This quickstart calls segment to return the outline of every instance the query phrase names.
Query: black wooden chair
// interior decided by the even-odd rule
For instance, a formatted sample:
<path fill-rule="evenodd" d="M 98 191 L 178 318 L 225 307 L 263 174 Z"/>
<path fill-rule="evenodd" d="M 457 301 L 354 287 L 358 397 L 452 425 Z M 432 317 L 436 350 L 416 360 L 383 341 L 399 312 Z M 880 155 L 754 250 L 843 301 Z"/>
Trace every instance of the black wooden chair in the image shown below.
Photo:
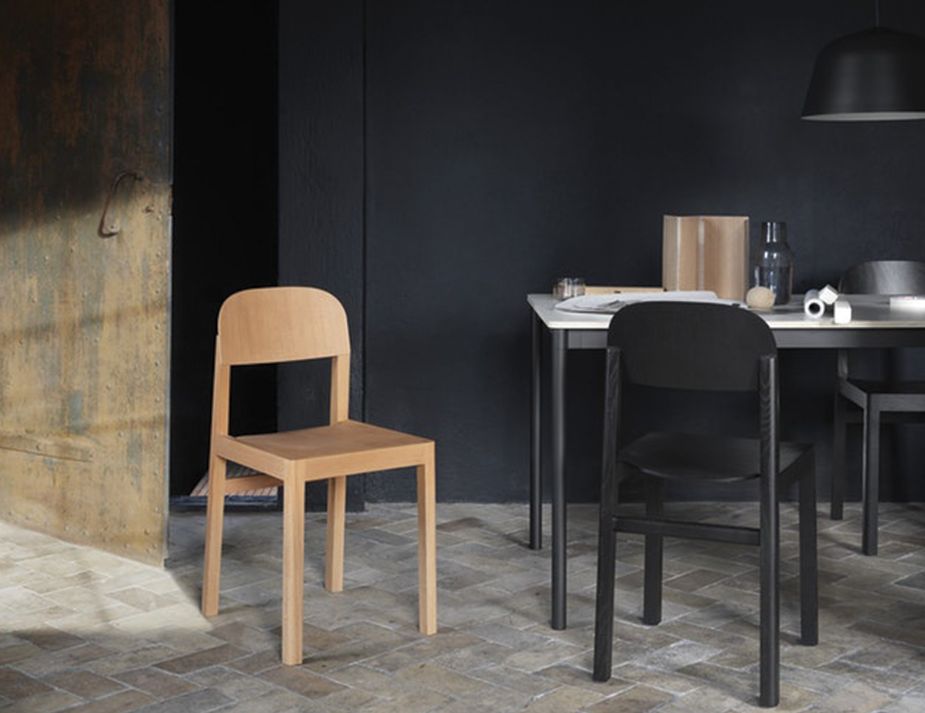
<path fill-rule="evenodd" d="M 883 379 L 870 380 L 849 376 L 849 354 L 843 350 L 838 353 L 837 377 L 835 391 L 831 496 L 831 519 L 842 519 L 845 487 L 845 457 L 847 424 L 862 423 L 864 431 L 862 457 L 862 550 L 865 555 L 876 555 L 878 551 L 878 515 L 880 468 L 880 426 L 882 422 L 920 422 L 925 420 L 925 381 L 896 381 L 888 375 Z M 879 294 L 884 295 L 925 294 L 925 262 L 907 261 L 873 261 L 859 264 L 845 272 L 839 284 L 839 291 L 848 294 Z M 849 408 L 850 403 L 858 408 Z"/>
<path fill-rule="evenodd" d="M 607 357 L 604 450 L 600 512 L 593 680 L 606 681 L 611 677 L 616 532 L 645 534 L 644 623 L 657 624 L 661 619 L 663 537 L 683 537 L 760 546 L 760 706 L 776 706 L 779 698 L 779 496 L 792 482 L 799 482 L 801 643 L 814 646 L 818 639 L 818 619 L 814 461 L 813 446 L 779 442 L 777 352 L 771 330 L 760 317 L 742 308 L 718 305 L 664 302 L 630 305 L 617 312 L 609 327 Z M 621 406 L 627 385 L 689 391 L 756 392 L 760 438 L 752 439 L 721 436 L 651 432 L 621 447 L 619 438 L 624 429 Z M 721 484 L 757 480 L 760 500 L 760 525 L 754 528 L 671 520 L 663 517 L 663 486 L 667 479 Z M 646 517 L 625 517 L 617 514 L 618 486 L 630 474 L 646 478 Z"/>

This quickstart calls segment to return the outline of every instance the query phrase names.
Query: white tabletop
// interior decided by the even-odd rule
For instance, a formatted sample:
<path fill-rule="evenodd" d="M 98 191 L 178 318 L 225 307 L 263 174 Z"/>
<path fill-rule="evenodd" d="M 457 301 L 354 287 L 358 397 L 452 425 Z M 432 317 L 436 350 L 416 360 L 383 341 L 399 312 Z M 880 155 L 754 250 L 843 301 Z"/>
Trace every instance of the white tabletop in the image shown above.
<path fill-rule="evenodd" d="M 852 307 L 852 322 L 845 324 L 834 324 L 830 307 L 827 316 L 817 319 L 809 318 L 803 313 L 802 295 L 796 295 L 788 305 L 776 307 L 771 312 L 755 311 L 775 329 L 925 329 L 925 312 L 891 309 L 888 297 L 875 295 L 841 295 Z M 527 301 L 548 329 L 585 330 L 605 330 L 608 326 L 613 314 L 576 313 L 555 310 L 557 299 L 548 294 L 528 294 Z"/>

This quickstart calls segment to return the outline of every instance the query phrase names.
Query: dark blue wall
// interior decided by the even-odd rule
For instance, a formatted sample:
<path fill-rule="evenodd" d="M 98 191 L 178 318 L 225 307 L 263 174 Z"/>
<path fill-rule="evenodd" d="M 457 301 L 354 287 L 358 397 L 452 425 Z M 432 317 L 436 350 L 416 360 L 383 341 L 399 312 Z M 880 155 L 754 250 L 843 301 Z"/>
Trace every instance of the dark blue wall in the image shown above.
<path fill-rule="evenodd" d="M 245 288 L 272 285 L 277 282 L 277 191 L 276 134 L 277 20 L 275 2 L 225 4 L 222 13 L 204 3 L 175 2 L 174 21 L 174 188 L 172 253 L 170 495 L 187 496 L 207 470 L 215 334 L 219 307 L 228 295 Z M 233 433 L 261 432 L 276 429 L 275 373 L 273 367 L 238 368 L 233 379 L 231 423 Z"/>
<path fill-rule="evenodd" d="M 438 496 L 445 500 L 508 501 L 526 498 L 528 456 L 529 322 L 525 293 L 546 290 L 558 274 L 583 275 L 590 283 L 653 284 L 660 280 L 661 216 L 665 213 L 727 213 L 787 221 L 797 258 L 796 289 L 829 283 L 854 262 L 878 258 L 924 258 L 925 123 L 833 124 L 800 122 L 799 116 L 815 53 L 831 38 L 872 25 L 871 3 L 841 0 L 687 3 L 431 1 L 306 3 L 282 0 L 280 19 L 280 280 L 328 286 L 344 301 L 354 328 L 354 412 L 377 423 L 433 437 L 438 443 Z M 819 442 L 821 481 L 827 481 L 833 355 L 809 352 L 785 355 L 782 364 L 784 436 Z M 569 487 L 572 499 L 594 500 L 600 458 L 601 356 L 581 353 L 571 362 Z M 925 499 L 920 430 L 885 442 L 885 459 L 902 469 L 884 483 L 884 498 Z M 317 377 L 297 376 L 279 383 L 280 424 L 309 416 L 303 404 L 322 395 Z M 897 0 L 883 7 L 884 25 L 925 34 L 925 5 Z M 413 499 L 411 479 L 369 478 L 366 496 L 376 499 Z"/>
<path fill-rule="evenodd" d="M 330 291 L 340 299 L 349 315 L 352 353 L 350 410 L 352 418 L 363 418 L 365 346 L 364 317 L 366 289 L 365 254 L 364 15 L 362 2 L 280 2 L 279 35 L 279 283 L 285 285 L 311 285 Z M 278 409 L 280 429 L 322 424 L 328 419 L 329 373 L 328 364 L 301 363 L 281 365 L 278 369 Z M 348 507 L 358 509 L 363 503 L 363 480 L 351 477 L 348 482 Z M 326 500 L 324 485 L 310 485 L 308 495 L 310 507 L 318 507 Z"/>

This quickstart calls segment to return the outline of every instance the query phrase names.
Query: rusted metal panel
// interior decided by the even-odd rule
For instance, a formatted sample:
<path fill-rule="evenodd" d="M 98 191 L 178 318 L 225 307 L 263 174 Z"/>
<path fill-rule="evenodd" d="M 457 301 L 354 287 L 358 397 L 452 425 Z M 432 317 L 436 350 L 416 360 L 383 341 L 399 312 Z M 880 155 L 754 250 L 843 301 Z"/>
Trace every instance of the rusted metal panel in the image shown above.
<path fill-rule="evenodd" d="M 71 540 L 94 545 L 149 562 L 162 562 L 165 554 L 169 263 L 170 29 L 168 0 L 34 0 L 5 3 L 0 30 L 0 284 L 4 285 L 0 319 L 0 517 Z M 100 238 L 101 214 L 114 178 L 123 171 L 133 171 L 143 179 L 121 183 L 106 220 L 120 229 L 114 237 Z"/>

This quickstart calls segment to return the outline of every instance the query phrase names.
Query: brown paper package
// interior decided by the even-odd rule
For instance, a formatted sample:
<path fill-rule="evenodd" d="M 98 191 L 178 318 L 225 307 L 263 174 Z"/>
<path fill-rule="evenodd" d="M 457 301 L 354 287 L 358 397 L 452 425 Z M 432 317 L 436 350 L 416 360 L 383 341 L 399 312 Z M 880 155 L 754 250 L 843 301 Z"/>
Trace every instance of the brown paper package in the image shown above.
<path fill-rule="evenodd" d="M 749 239 L 748 216 L 679 216 L 665 215 L 663 219 L 663 285 L 668 290 L 711 290 L 721 298 L 743 300 L 748 287 Z"/>

